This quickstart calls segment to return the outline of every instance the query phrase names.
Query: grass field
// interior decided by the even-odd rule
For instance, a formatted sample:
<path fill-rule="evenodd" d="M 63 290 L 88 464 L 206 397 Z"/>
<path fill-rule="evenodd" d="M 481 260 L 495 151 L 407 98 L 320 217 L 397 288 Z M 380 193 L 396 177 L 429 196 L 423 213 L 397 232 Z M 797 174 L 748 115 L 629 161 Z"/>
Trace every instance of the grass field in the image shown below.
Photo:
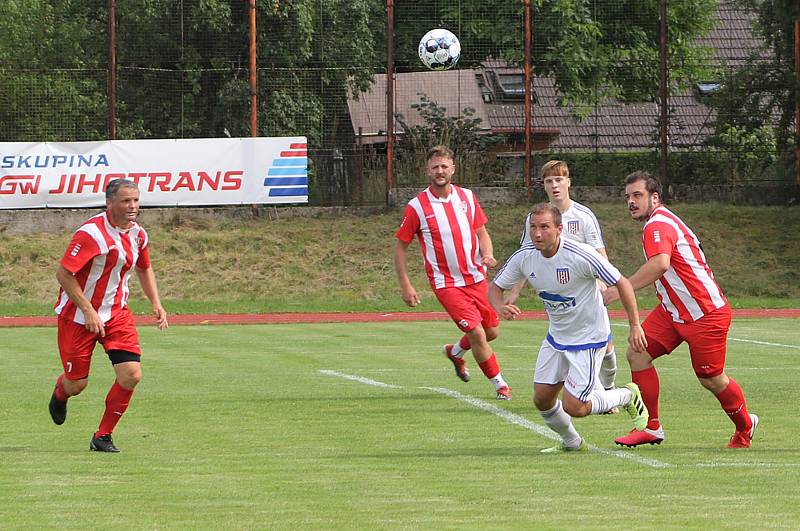
<path fill-rule="evenodd" d="M 743 385 L 751 410 L 763 418 L 751 450 L 724 449 L 733 427 L 713 397 L 699 386 L 691 371 L 685 346 L 658 363 L 662 384 L 661 414 L 668 435 L 663 445 L 622 451 L 613 446 L 613 438 L 629 431 L 627 414 L 577 419 L 576 426 L 593 447 L 589 454 L 544 456 L 537 451 L 553 442 L 530 402 L 532 366 L 547 323 L 536 321 L 503 323 L 495 348 L 516 397 L 511 403 L 494 401 L 492 389 L 472 363 L 474 379 L 467 385 L 457 380 L 439 350 L 441 343 L 454 340 L 456 328 L 448 322 L 412 323 L 173 327 L 164 332 L 141 328 L 145 377 L 114 436 L 122 454 L 98 454 L 87 451 L 113 372 L 101 352 L 96 356 L 89 388 L 69 403 L 69 418 L 64 426 L 52 425 L 46 407 L 58 370 L 54 328 L 0 329 L 0 424 L 4 429 L 0 445 L 0 529 L 389 529 L 713 529 L 796 528 L 800 512 L 797 493 L 800 465 L 795 405 L 800 347 L 794 320 L 735 320 L 729 344 L 728 371 Z M 619 384 L 630 376 L 622 355 Z M 620 344 L 626 330 L 615 324 Z"/>

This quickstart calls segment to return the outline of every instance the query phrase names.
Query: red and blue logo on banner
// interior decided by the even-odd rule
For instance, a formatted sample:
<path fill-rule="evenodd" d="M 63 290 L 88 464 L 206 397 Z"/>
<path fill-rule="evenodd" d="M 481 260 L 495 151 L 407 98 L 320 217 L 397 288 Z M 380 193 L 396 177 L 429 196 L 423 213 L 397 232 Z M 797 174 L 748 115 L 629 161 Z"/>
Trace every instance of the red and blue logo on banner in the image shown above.
<path fill-rule="evenodd" d="M 268 196 L 285 198 L 292 197 L 308 197 L 308 170 L 307 143 L 291 143 L 288 150 L 282 150 L 279 157 L 274 159 L 267 172 L 267 176 L 264 181 L 264 186 L 269 187 Z"/>

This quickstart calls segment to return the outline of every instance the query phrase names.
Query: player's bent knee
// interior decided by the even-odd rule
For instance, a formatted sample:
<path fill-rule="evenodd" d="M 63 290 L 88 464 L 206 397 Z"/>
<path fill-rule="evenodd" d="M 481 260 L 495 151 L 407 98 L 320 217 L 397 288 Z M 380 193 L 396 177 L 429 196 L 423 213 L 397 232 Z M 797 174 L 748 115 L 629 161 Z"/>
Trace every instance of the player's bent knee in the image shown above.
<path fill-rule="evenodd" d="M 591 404 L 581 402 L 577 400 L 565 400 L 563 404 L 563 408 L 566 413 L 572 417 L 585 417 L 591 413 Z"/>
<path fill-rule="evenodd" d="M 641 370 L 650 366 L 654 358 L 648 351 L 640 351 L 629 348 L 626 353 L 626 357 L 632 370 Z"/>
<path fill-rule="evenodd" d="M 556 400 L 549 397 L 544 397 L 534 396 L 533 401 L 536 408 L 540 411 L 547 411 L 551 409 L 555 406 Z"/>
<path fill-rule="evenodd" d="M 132 389 L 136 387 L 140 382 L 142 378 L 141 370 L 137 372 L 129 372 L 121 373 L 117 375 L 117 381 L 123 388 L 128 389 Z"/>
<path fill-rule="evenodd" d="M 708 377 L 696 373 L 699 381 L 704 388 L 710 391 L 715 395 L 720 393 L 725 390 L 730 381 L 726 374 L 723 372 L 714 376 Z"/>
<path fill-rule="evenodd" d="M 63 379 L 62 384 L 64 390 L 68 396 L 74 396 L 79 394 L 87 387 L 88 383 L 88 378 L 78 380 L 74 380 Z"/>
<path fill-rule="evenodd" d="M 108 353 L 109 358 L 114 366 L 118 382 L 124 387 L 128 389 L 134 388 L 142 379 L 142 374 L 140 362 L 140 355 L 122 350 L 110 350 Z"/>

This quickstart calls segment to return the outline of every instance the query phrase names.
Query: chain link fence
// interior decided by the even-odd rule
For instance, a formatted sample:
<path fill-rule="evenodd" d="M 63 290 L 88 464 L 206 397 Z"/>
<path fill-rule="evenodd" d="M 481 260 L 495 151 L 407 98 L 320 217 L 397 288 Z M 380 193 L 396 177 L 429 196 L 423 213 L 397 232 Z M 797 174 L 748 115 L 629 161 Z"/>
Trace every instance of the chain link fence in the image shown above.
<path fill-rule="evenodd" d="M 257 133 L 261 136 L 305 135 L 309 138 L 311 203 L 320 205 L 381 204 L 387 200 L 387 131 L 395 133 L 392 183 L 399 188 L 424 186 L 424 152 L 432 143 L 448 143 L 457 151 L 460 182 L 470 185 L 525 187 L 525 2 L 445 0 L 420 3 L 373 0 L 281 2 L 257 0 Z M 793 65 L 793 21 L 800 13 L 789 1 L 780 16 L 764 17 L 734 1 L 686 0 L 669 2 L 669 181 L 678 184 L 787 184 L 795 181 L 797 75 Z M 652 2 L 554 2 L 532 5 L 531 46 L 532 82 L 532 140 L 534 169 L 553 156 L 569 162 L 576 186 L 618 184 L 627 173 L 642 168 L 659 172 L 658 12 Z M 212 0 L 116 0 L 116 124 L 118 139 L 250 136 L 249 3 Z M 0 44 L 0 141 L 77 141 L 109 138 L 108 0 L 12 3 L 0 26 L 5 42 Z M 462 52 L 455 69 L 430 71 L 417 57 L 419 39 L 431 28 L 447 28 L 460 38 Z M 393 92 L 392 112 L 387 114 L 387 92 Z"/>

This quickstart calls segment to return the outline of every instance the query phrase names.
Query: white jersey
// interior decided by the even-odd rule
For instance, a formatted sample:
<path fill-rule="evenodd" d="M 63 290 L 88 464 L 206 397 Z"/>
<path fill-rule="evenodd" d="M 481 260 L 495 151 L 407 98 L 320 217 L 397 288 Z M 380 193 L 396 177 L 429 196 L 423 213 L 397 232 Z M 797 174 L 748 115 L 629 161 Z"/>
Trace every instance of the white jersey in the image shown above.
<path fill-rule="evenodd" d="M 570 208 L 562 213 L 562 224 L 563 226 L 562 237 L 590 245 L 594 249 L 606 248 L 598 220 L 592 211 L 587 207 L 573 200 Z M 530 212 L 526 217 L 522 235 L 520 241 L 520 246 L 525 244 L 531 242 L 530 233 Z"/>
<path fill-rule="evenodd" d="M 503 290 L 509 289 L 523 279 L 527 279 L 542 301 L 549 318 L 548 342 L 556 349 L 573 351 L 604 347 L 610 339 L 610 322 L 596 280 L 600 279 L 608 285 L 615 285 L 621 277 L 620 272 L 594 249 L 588 245 L 572 241 L 562 237 L 556 255 L 546 259 L 530 242 L 524 245 L 509 257 L 494 279 L 494 283 Z"/>

